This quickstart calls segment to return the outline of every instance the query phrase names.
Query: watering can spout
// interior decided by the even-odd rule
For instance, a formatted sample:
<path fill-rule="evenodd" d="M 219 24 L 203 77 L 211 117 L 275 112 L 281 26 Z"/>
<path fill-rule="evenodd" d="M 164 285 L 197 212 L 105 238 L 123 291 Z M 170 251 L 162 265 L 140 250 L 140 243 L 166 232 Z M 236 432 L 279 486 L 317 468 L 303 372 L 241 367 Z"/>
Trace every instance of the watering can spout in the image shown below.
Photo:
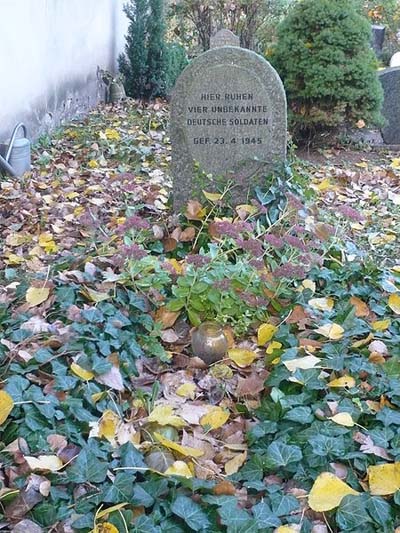
<path fill-rule="evenodd" d="M 21 176 L 31 168 L 31 144 L 27 136 L 27 131 L 25 125 L 19 122 L 14 129 L 10 141 L 6 144 L 1 146 L 2 149 L 0 155 L 0 166 L 9 174 L 13 176 Z M 21 127 L 23 131 L 23 137 L 17 138 L 17 133 Z"/>

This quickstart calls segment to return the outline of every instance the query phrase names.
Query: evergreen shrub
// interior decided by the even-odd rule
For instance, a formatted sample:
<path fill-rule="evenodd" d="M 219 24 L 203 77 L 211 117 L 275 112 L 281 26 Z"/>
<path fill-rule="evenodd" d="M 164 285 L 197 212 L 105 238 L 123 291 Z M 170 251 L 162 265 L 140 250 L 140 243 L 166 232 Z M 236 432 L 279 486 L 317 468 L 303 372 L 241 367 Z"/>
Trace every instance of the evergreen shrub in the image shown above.
<path fill-rule="evenodd" d="M 356 3 L 351 0 L 304 0 L 295 5 L 278 29 L 278 41 L 272 60 L 283 80 L 288 97 L 291 119 L 294 133 L 298 134 L 355 122 L 361 119 L 368 123 L 380 124 L 382 120 L 380 113 L 383 98 L 382 89 L 377 76 L 377 63 L 375 55 L 370 46 L 371 32 L 369 21 L 359 13 Z"/>
<path fill-rule="evenodd" d="M 189 63 L 186 51 L 184 47 L 178 43 L 167 43 L 167 50 L 166 57 L 167 61 L 166 76 L 166 84 L 167 94 L 170 94 L 172 90 L 175 85 L 177 79 L 180 74 L 187 65 Z"/>
<path fill-rule="evenodd" d="M 166 96 L 175 82 L 177 77 L 187 64 L 186 53 L 182 47 L 166 42 L 166 26 L 163 0 L 130 0 L 123 8 L 129 20 L 128 33 L 126 39 L 125 54 L 121 54 L 119 58 L 119 69 L 123 76 L 125 89 L 127 95 L 134 98 L 147 99 Z"/>

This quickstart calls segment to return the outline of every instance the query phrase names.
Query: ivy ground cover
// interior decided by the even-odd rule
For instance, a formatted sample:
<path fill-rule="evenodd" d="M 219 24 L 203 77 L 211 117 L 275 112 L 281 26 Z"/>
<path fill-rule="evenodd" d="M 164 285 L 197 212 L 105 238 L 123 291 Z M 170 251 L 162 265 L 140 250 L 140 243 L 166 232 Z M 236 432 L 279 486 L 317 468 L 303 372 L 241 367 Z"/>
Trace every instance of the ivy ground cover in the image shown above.
<path fill-rule="evenodd" d="M 170 211 L 168 108 L 158 101 L 147 108 L 131 102 L 124 107 L 102 108 L 36 144 L 33 172 L 20 180 L 0 180 L 0 234 L 1 238 L 0 339 L 1 375 L 0 406 L 0 529 L 57 532 L 290 532 L 394 532 L 400 525 L 400 365 L 399 361 L 400 269 L 397 243 L 400 197 L 398 185 L 400 161 L 392 154 L 379 154 L 326 151 L 318 165 L 293 159 L 290 166 L 265 179 L 265 188 L 256 191 L 247 204 L 231 207 L 232 183 L 217 191 L 201 191 L 179 218 Z M 229 346 L 225 359 L 209 366 L 190 354 L 190 330 L 208 319 L 223 325 Z"/>

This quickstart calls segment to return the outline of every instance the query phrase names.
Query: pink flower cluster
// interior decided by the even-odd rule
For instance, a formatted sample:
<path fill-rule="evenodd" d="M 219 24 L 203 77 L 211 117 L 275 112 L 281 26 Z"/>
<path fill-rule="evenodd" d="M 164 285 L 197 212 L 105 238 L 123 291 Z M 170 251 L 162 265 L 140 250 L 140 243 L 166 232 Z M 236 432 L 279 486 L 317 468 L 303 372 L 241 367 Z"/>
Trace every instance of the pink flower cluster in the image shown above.
<path fill-rule="evenodd" d="M 123 234 L 131 229 L 142 230 L 146 230 L 150 229 L 150 225 L 148 221 L 142 217 L 137 215 L 133 215 L 127 218 L 125 222 L 117 228 L 117 234 Z"/>
<path fill-rule="evenodd" d="M 253 231 L 253 227 L 250 223 L 243 221 L 232 222 L 226 221 L 219 221 L 214 224 L 215 229 L 219 235 L 228 237 L 235 238 L 239 237 L 242 233 L 249 232 Z"/>

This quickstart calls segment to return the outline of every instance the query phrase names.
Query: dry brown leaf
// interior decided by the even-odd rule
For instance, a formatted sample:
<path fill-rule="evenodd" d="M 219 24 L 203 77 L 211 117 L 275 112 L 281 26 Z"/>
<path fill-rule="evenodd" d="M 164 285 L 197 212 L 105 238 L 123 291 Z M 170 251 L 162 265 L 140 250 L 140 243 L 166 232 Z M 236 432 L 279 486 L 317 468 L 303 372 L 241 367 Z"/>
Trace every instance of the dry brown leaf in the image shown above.
<path fill-rule="evenodd" d="M 237 397 L 243 397 L 247 396 L 252 397 L 256 396 L 264 390 L 264 384 L 267 374 L 265 373 L 262 375 L 254 372 L 249 376 L 245 378 L 238 377 L 238 384 L 235 393 Z"/>
<path fill-rule="evenodd" d="M 365 317 L 369 316 L 370 312 L 370 310 L 367 304 L 359 298 L 355 296 L 351 296 L 350 302 L 355 308 L 355 315 L 358 317 Z"/>
<path fill-rule="evenodd" d="M 213 489 L 213 493 L 216 495 L 235 495 L 236 491 L 235 487 L 231 482 L 227 480 L 223 480 L 215 485 Z"/>
<path fill-rule="evenodd" d="M 194 240 L 196 235 L 196 229 L 193 227 L 188 227 L 180 234 L 179 241 L 182 242 L 190 242 Z"/>
<path fill-rule="evenodd" d="M 231 475 L 237 472 L 245 462 L 247 458 L 247 452 L 243 452 L 243 453 L 237 455 L 232 459 L 227 462 L 226 462 L 224 467 L 226 475 Z"/>
<path fill-rule="evenodd" d="M 371 437 L 360 432 L 357 432 L 353 437 L 354 441 L 361 444 L 360 451 L 366 454 L 372 454 L 387 460 L 392 460 L 391 456 L 388 454 L 387 450 L 381 447 L 375 445 Z"/>
<path fill-rule="evenodd" d="M 204 218 L 206 211 L 202 206 L 197 200 L 189 200 L 186 210 L 185 215 L 188 220 L 201 220 Z"/>
<path fill-rule="evenodd" d="M 117 367 L 113 366 L 107 373 L 100 375 L 96 376 L 96 381 L 109 387 L 115 390 L 122 391 L 124 390 L 123 380 L 120 371 Z"/>
<path fill-rule="evenodd" d="M 159 308 L 156 313 L 155 316 L 155 322 L 157 322 L 161 323 L 164 329 L 166 329 L 170 328 L 174 325 L 180 314 L 180 312 L 173 312 L 168 310 L 167 307 L 163 306 L 164 307 Z"/>

